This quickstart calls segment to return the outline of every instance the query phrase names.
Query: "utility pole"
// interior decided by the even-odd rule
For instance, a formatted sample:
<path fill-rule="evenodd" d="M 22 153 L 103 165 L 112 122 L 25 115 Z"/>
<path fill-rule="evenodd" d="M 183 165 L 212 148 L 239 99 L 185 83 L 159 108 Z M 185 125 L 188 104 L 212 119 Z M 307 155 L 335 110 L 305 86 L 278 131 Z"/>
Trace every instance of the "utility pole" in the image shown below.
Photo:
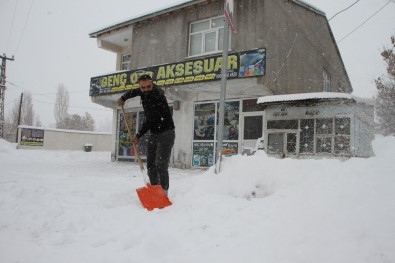
<path fill-rule="evenodd" d="M 229 36 L 229 26 L 228 21 L 224 18 L 224 33 L 223 48 L 221 74 L 222 74 L 221 81 L 220 97 L 219 108 L 219 118 L 217 128 L 217 137 L 216 158 L 217 160 L 215 170 L 217 174 L 220 172 L 221 159 L 221 155 L 220 153 L 222 149 L 223 145 L 223 137 L 224 115 L 226 93 L 227 71 L 228 48 Z"/>
<path fill-rule="evenodd" d="M 219 118 L 217 126 L 217 136 L 216 157 L 216 161 L 215 172 L 217 175 L 220 171 L 221 159 L 221 150 L 223 150 L 223 136 L 224 118 L 225 110 L 226 88 L 227 80 L 228 58 L 229 36 L 229 28 L 235 34 L 235 27 L 233 22 L 234 2 L 236 0 L 224 0 L 224 14 L 226 19 L 224 19 L 224 33 L 222 55 L 221 76 L 222 74 L 221 81 L 220 97 L 219 108 Z"/>
<path fill-rule="evenodd" d="M 0 81 L 0 139 L 2 139 L 4 135 L 3 131 L 5 119 L 4 116 L 4 104 L 6 85 L 6 60 L 14 61 L 14 56 L 11 57 L 13 58 L 8 58 L 5 53 L 0 57 L 2 60 L 1 64 Z"/>
<path fill-rule="evenodd" d="M 18 119 L 16 131 L 16 143 L 18 143 L 19 128 L 18 128 L 21 122 L 22 109 L 23 97 L 23 93 L 21 93 L 19 108 L 18 115 Z"/>

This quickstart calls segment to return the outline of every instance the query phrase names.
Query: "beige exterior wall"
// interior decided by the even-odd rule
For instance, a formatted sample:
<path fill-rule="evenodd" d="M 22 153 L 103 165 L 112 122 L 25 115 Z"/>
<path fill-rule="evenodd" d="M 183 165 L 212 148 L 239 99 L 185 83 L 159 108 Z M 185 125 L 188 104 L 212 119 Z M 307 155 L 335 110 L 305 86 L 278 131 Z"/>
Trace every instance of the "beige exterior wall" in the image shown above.
<path fill-rule="evenodd" d="M 92 151 L 111 151 L 111 145 L 112 133 L 100 133 L 81 131 L 65 130 L 49 129 L 38 127 L 23 126 L 19 126 L 18 149 L 32 149 L 55 150 L 79 150 L 83 151 L 86 143 L 92 145 Z M 44 142 L 43 146 L 32 146 L 20 145 L 21 139 L 21 132 L 22 128 L 44 130 Z"/>
<path fill-rule="evenodd" d="M 230 51 L 234 52 L 266 47 L 266 75 L 256 79 L 261 89 L 269 89 L 273 95 L 323 91 L 323 70 L 325 69 L 331 76 L 330 92 L 342 92 L 351 93 L 352 89 L 340 55 L 327 20 L 320 11 L 317 13 L 303 6 L 287 0 L 238 0 L 235 12 L 235 24 L 237 32 L 231 35 Z M 188 59 L 188 36 L 190 23 L 205 19 L 223 15 L 223 1 L 214 1 L 207 3 L 172 12 L 168 14 L 134 24 L 132 43 L 132 70 L 149 66 L 182 61 Z"/>

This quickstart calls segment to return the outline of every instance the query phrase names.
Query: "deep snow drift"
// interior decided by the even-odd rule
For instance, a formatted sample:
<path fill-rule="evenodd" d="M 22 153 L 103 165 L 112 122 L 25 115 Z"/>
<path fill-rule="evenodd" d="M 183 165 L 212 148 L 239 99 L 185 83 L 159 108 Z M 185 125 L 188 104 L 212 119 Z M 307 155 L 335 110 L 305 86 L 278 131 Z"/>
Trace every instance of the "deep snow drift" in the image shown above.
<path fill-rule="evenodd" d="M 185 263 L 202 262 L 241 262 L 245 261 L 270 263 L 289 262 L 342 262 L 346 263 L 363 262 L 395 262 L 395 137 L 376 136 L 373 146 L 376 156 L 368 159 L 354 158 L 348 160 L 326 159 L 297 160 L 267 157 L 263 151 L 251 156 L 233 156 L 224 160 L 222 173 L 216 176 L 213 169 L 207 171 L 170 169 L 171 183 L 169 195 L 174 204 L 167 208 L 148 212 L 141 207 L 135 189 L 144 185 L 138 166 L 130 163 L 110 163 L 110 153 L 63 151 L 17 150 L 14 145 L 0 139 L 0 262 L 38 263 L 159 262 Z"/>

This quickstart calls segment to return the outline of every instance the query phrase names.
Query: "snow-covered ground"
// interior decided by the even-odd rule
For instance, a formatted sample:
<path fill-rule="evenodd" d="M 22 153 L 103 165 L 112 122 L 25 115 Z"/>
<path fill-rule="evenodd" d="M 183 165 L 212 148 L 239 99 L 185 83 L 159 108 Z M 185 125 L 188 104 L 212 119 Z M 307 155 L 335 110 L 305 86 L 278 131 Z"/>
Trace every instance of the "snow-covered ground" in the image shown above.
<path fill-rule="evenodd" d="M 107 263 L 154 262 L 189 263 L 224 262 L 307 263 L 314 262 L 327 263 L 395 262 L 395 137 L 376 136 L 373 146 L 376 156 L 368 159 L 353 158 L 348 160 L 324 159 L 298 160 L 267 157 L 263 151 L 253 156 L 234 156 L 226 159 L 223 164 L 223 171 L 217 176 L 212 169 L 207 171 L 171 169 L 171 186 L 169 195 L 174 204 L 167 208 L 149 212 L 141 207 L 135 189 L 144 185 L 138 166 L 130 163 L 110 163 L 110 153 L 92 152 L 24 150 L 16 150 L 14 145 L 0 139 L 0 262 L 11 263 Z"/>

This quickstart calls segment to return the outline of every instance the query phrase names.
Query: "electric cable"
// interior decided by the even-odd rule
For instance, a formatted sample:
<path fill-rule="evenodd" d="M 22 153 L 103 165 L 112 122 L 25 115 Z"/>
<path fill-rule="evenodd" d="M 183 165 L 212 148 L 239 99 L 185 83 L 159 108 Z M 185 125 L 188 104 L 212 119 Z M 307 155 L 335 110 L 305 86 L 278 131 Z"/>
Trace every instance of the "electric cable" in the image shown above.
<path fill-rule="evenodd" d="M 328 21 L 330 21 L 331 20 L 339 14 L 347 10 L 360 1 L 361 0 L 358 0 L 356 1 L 352 4 L 346 8 L 340 11 L 331 17 Z"/>
<path fill-rule="evenodd" d="M 15 3 L 14 10 L 13 12 L 11 24 L 8 38 L 6 48 L 7 53 L 8 51 L 8 49 L 12 34 L 13 30 L 14 23 L 15 19 L 15 17 L 18 1 L 16 0 Z"/>
<path fill-rule="evenodd" d="M 71 108 L 75 108 L 91 110 L 100 111 L 105 111 L 109 112 L 113 110 L 107 109 L 97 109 L 81 106 L 73 104 L 68 106 Z M 36 102 L 43 104 L 54 105 L 56 104 L 53 102 L 48 102 L 37 100 L 33 98 L 33 101 Z"/>
<path fill-rule="evenodd" d="M 294 41 L 293 43 L 288 46 L 284 48 L 282 48 L 275 54 L 271 56 L 267 56 L 266 59 L 268 60 L 273 59 L 286 52 L 288 53 L 291 48 L 295 45 L 299 43 L 303 43 L 308 38 L 313 35 L 317 32 L 321 30 L 325 25 L 329 24 L 330 19 L 331 20 L 341 13 L 344 12 L 349 9 L 361 0 L 358 0 L 356 1 L 347 7 L 339 11 L 328 20 L 323 23 L 315 28 L 314 27 L 311 31 L 295 40 Z"/>
<path fill-rule="evenodd" d="M 361 24 L 345 36 L 338 41 L 336 42 L 339 43 L 343 40 L 345 39 L 361 27 L 372 18 L 376 15 L 382 10 L 391 2 L 393 1 L 391 0 L 389 0 L 386 4 L 379 9 L 365 20 L 364 20 L 362 24 Z"/>
<path fill-rule="evenodd" d="M 18 52 L 20 44 L 24 35 L 24 34 L 26 27 L 28 21 L 30 17 L 30 15 L 34 1 L 35 0 L 32 0 L 29 8 L 28 14 L 26 18 L 25 23 L 23 27 L 21 35 L 16 48 L 15 55 Z"/>
<path fill-rule="evenodd" d="M 6 81 L 7 83 L 11 85 L 21 89 L 24 90 L 28 90 L 18 85 L 7 80 Z M 48 93 L 32 93 L 32 95 L 48 95 L 57 94 L 57 92 L 52 92 Z M 68 91 L 68 93 L 87 93 L 87 91 Z"/>

